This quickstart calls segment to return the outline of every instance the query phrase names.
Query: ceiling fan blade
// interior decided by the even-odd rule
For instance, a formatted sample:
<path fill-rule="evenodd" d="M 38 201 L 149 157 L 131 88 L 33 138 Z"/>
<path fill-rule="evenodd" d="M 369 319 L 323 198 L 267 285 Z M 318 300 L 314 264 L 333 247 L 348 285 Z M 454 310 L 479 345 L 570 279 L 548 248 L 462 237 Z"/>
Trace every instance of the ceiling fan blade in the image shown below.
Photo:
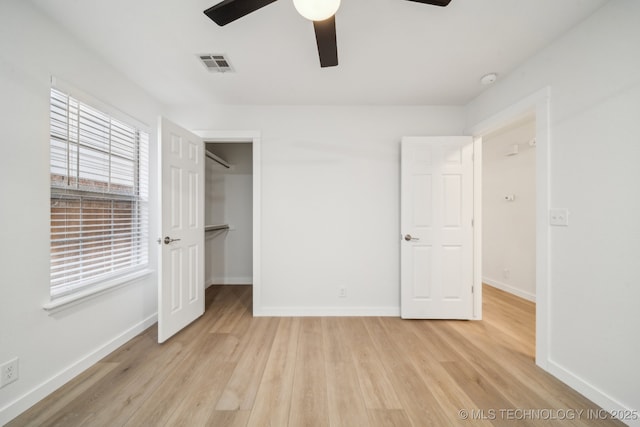
<path fill-rule="evenodd" d="M 277 0 L 225 0 L 204 11 L 206 15 L 220 26 L 223 26 L 255 11 L 276 1 Z"/>
<path fill-rule="evenodd" d="M 412 1 L 420 3 L 432 5 L 445 7 L 449 4 L 451 0 L 409 0 L 407 1 Z"/>
<path fill-rule="evenodd" d="M 336 32 L 335 15 L 323 21 L 313 21 L 320 63 L 321 67 L 330 67 L 338 65 Z"/>

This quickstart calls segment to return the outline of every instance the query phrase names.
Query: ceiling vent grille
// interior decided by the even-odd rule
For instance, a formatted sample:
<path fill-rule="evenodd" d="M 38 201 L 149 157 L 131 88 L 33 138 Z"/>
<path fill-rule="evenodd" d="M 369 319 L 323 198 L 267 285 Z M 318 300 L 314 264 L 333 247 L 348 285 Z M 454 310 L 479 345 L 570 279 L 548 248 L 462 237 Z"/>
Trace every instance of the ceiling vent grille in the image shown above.
<path fill-rule="evenodd" d="M 198 56 L 203 64 L 209 71 L 221 73 L 230 72 L 234 71 L 230 63 L 226 57 L 222 54 L 200 54 Z"/>

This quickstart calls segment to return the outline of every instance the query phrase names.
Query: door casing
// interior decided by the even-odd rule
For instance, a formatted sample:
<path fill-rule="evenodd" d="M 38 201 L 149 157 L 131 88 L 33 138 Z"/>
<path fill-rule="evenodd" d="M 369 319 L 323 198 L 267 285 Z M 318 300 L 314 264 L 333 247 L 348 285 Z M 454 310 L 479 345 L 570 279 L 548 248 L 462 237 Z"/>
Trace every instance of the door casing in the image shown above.
<path fill-rule="evenodd" d="M 258 317 L 263 315 L 261 299 L 261 279 L 262 275 L 261 264 L 261 187 L 261 135 L 259 131 L 229 131 L 207 130 L 195 130 L 194 133 L 202 138 L 205 143 L 210 142 L 239 143 L 252 143 L 252 168 L 253 172 L 252 181 L 253 190 L 252 201 L 253 210 L 252 215 L 253 219 L 252 260 L 253 279 L 252 283 L 253 305 L 253 316 Z"/>

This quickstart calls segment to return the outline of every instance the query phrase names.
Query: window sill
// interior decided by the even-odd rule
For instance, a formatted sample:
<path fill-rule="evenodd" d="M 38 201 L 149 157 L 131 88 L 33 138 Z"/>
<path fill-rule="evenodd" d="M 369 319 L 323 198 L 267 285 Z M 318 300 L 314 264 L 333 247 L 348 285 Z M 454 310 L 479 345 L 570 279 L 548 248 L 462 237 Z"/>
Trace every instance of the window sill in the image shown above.
<path fill-rule="evenodd" d="M 137 280 L 152 274 L 153 270 L 148 269 L 144 269 L 106 281 L 94 287 L 69 295 L 54 299 L 43 305 L 43 309 L 51 314 L 58 312 L 93 298 L 97 296 L 127 285 Z"/>

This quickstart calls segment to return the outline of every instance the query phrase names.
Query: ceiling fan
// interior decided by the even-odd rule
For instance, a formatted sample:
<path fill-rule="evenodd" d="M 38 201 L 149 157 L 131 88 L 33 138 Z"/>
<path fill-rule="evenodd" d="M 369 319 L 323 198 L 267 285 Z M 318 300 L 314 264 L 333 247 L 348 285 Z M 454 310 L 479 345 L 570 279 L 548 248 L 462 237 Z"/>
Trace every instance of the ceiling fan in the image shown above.
<path fill-rule="evenodd" d="M 313 21 L 321 67 L 330 67 L 338 65 L 336 34 L 335 16 L 340 4 L 340 0 L 292 0 L 296 9 L 303 17 Z M 206 15 L 221 27 L 255 11 L 276 1 L 277 0 L 225 0 L 204 11 Z M 446 7 L 451 0 L 406 0 L 426 4 Z"/>

